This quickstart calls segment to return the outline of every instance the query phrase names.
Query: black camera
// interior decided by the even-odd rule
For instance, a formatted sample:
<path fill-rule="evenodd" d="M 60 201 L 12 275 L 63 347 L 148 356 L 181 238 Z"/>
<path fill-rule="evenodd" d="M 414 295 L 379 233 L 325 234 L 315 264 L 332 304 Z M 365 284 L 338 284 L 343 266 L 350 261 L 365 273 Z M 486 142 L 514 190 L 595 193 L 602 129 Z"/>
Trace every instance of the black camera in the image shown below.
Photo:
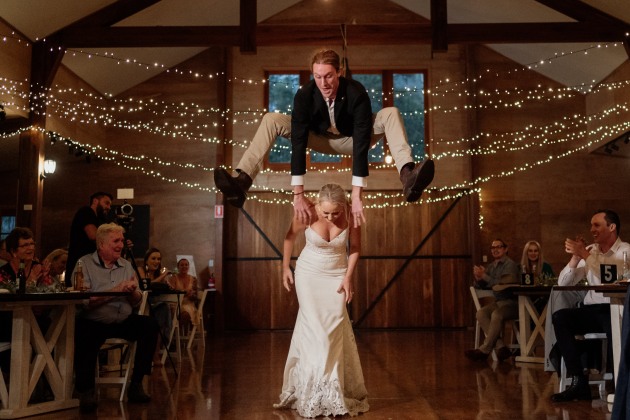
<path fill-rule="evenodd" d="M 125 200 L 121 206 L 117 208 L 116 213 L 116 218 L 115 223 L 123 227 L 128 234 L 130 232 L 134 221 L 134 217 L 132 215 L 134 210 L 132 205 Z"/>

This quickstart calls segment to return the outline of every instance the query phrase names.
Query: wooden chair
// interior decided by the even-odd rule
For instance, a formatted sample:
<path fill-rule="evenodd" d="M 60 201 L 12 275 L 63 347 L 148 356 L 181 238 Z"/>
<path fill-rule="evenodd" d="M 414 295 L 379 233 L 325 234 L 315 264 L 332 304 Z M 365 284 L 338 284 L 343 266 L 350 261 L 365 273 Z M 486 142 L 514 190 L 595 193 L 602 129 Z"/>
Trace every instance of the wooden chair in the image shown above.
<path fill-rule="evenodd" d="M 601 363 L 599 373 L 589 373 L 589 385 L 597 385 L 601 399 L 605 399 L 606 395 L 606 381 L 613 381 L 613 372 L 607 372 L 607 365 L 608 343 L 606 333 L 590 333 L 582 335 L 577 335 L 574 337 L 578 340 L 601 340 Z M 568 376 L 564 358 L 561 358 L 561 368 L 559 384 L 559 392 L 563 392 L 571 383 L 571 377 Z"/>
<path fill-rule="evenodd" d="M 470 286 L 470 291 L 476 311 L 480 310 L 484 306 L 481 302 L 482 300 L 494 300 L 494 294 L 492 290 L 484 289 L 478 289 L 473 286 Z M 510 320 L 511 328 L 511 334 L 509 342 L 506 346 L 511 350 L 515 350 L 520 348 L 519 337 L 518 320 Z M 475 348 L 479 348 L 481 341 L 481 327 L 478 321 L 476 319 L 475 332 Z M 491 356 L 494 361 L 498 360 L 495 350 L 493 349 Z"/>
<path fill-rule="evenodd" d="M 96 375 L 96 385 L 120 385 L 121 389 L 119 401 L 123 401 L 127 387 L 131 377 L 137 344 L 120 338 L 111 338 L 106 340 L 101 349 L 106 350 L 121 349 L 119 376 L 101 376 L 97 358 Z M 142 291 L 142 299 L 138 308 L 138 314 L 144 314 L 146 310 L 148 297 L 148 291 Z"/>
<path fill-rule="evenodd" d="M 3 408 L 8 408 L 8 389 L 1 370 L 0 371 L 0 403 Z M 12 344 L 8 342 L 0 342 L 0 353 L 6 351 L 10 350 Z"/>
<path fill-rule="evenodd" d="M 193 342 L 196 338 L 197 334 L 199 334 L 199 338 L 201 338 L 201 342 L 202 346 L 205 346 L 205 332 L 203 316 L 203 309 L 209 290 L 205 288 L 205 290 L 196 292 L 199 299 L 199 303 L 197 308 L 197 312 L 198 320 L 197 325 L 193 325 L 190 331 L 184 337 L 187 341 L 187 347 L 189 350 L 192 346 Z"/>

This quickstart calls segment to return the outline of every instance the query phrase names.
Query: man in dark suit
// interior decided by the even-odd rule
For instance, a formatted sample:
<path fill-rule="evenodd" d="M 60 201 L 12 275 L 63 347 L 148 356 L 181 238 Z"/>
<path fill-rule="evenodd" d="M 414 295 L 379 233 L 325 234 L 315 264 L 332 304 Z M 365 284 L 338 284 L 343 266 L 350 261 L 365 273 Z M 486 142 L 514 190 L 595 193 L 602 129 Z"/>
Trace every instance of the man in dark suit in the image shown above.
<path fill-rule="evenodd" d="M 358 82 L 341 76 L 339 55 L 331 50 L 322 50 L 313 55 L 311 67 L 314 79 L 295 94 L 292 116 L 276 113 L 266 113 L 249 147 L 236 167 L 237 176 L 230 175 L 225 169 L 216 168 L 214 172 L 215 185 L 225 195 L 228 202 L 242 208 L 248 190 L 261 167 L 265 156 L 278 136 L 290 138 L 292 143 L 291 168 L 295 215 L 303 222 L 307 222 L 314 206 L 304 195 L 303 177 L 306 172 L 306 146 L 315 151 L 328 154 L 345 154 L 353 156 L 352 201 L 353 222 L 358 227 L 364 220 L 361 196 L 368 174 L 368 152 L 370 147 L 385 136 L 399 173 L 406 202 L 416 202 L 434 177 L 434 165 L 432 159 L 416 165 L 413 160 L 402 118 L 397 108 L 391 107 L 382 109 L 373 116 L 369 97 L 364 86 Z"/>

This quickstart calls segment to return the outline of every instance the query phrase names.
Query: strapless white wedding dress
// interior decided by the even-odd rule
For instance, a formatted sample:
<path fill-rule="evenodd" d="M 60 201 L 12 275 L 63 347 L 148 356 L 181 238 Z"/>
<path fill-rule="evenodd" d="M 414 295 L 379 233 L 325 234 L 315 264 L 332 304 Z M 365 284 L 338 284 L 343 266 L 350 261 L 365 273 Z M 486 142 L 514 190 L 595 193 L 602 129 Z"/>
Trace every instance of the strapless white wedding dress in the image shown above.
<path fill-rule="evenodd" d="M 329 242 L 323 239 L 310 227 L 305 230 L 306 244 L 297 261 L 295 272 L 295 287 L 299 303 L 299 309 L 285 368 L 283 387 L 279 403 L 273 407 L 294 409 L 303 417 L 330 416 L 348 414 L 354 416 L 369 409 L 363 375 L 352 327 L 347 313 L 344 294 L 336 293 L 347 269 L 347 244 L 348 228 Z"/>

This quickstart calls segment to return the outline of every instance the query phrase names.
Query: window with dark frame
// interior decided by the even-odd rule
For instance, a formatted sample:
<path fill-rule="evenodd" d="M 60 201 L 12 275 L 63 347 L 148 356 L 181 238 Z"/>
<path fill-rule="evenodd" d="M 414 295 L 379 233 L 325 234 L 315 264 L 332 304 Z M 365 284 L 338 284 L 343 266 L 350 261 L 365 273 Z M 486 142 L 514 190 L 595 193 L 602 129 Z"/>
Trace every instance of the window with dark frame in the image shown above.
<path fill-rule="evenodd" d="M 371 99 L 372 111 L 375 113 L 384 107 L 397 106 L 402 115 L 414 159 L 417 163 L 425 158 L 425 95 L 426 71 L 393 71 L 365 72 L 353 72 L 353 78 L 364 85 Z M 268 72 L 266 75 L 269 82 L 265 94 L 266 108 L 271 112 L 291 113 L 295 93 L 300 86 L 309 82 L 312 73 L 305 71 L 287 72 Z M 289 139 L 278 137 L 265 162 L 265 168 L 287 170 L 290 165 L 291 144 Z M 307 158 L 307 168 L 325 168 L 333 164 L 337 167 L 351 168 L 351 158 L 347 156 L 330 155 L 309 151 Z M 369 152 L 369 162 L 375 166 L 384 162 L 389 152 L 381 139 Z"/>
<path fill-rule="evenodd" d="M 16 216 L 2 215 L 0 217 L 1 223 L 0 240 L 4 240 L 15 227 L 16 220 Z"/>

